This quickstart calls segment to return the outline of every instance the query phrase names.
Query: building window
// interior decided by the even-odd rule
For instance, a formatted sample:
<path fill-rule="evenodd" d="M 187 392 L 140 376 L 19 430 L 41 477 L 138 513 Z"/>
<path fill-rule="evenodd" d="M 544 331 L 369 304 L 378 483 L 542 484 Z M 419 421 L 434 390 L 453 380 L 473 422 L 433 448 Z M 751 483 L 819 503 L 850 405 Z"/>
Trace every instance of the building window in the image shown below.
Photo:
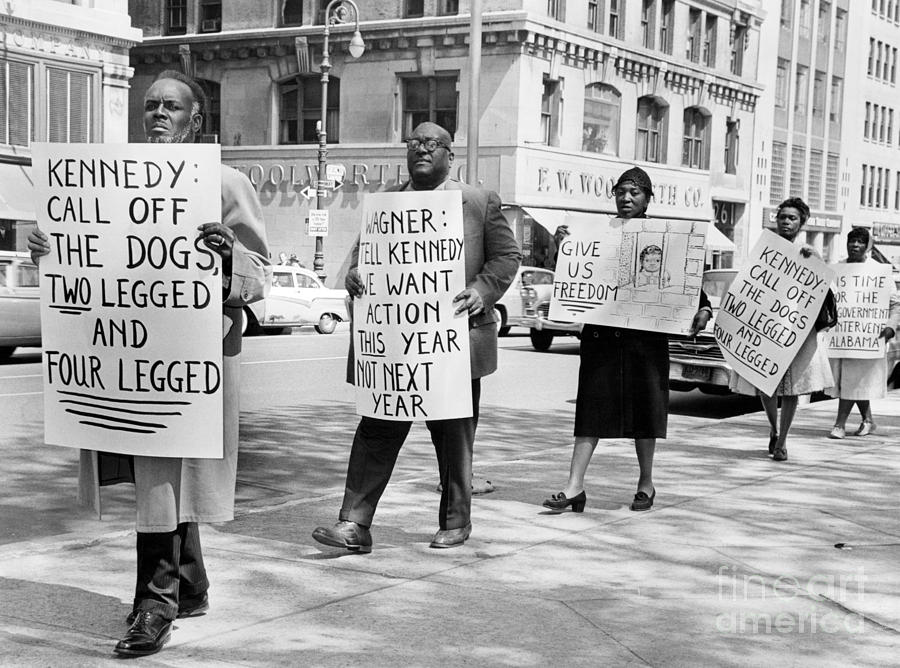
<path fill-rule="evenodd" d="M 28 146 L 34 139 L 34 74 L 32 65 L 0 59 L 0 144 L 19 146 Z"/>
<path fill-rule="evenodd" d="M 790 28 L 792 22 L 793 0 L 781 0 L 781 5 L 780 24 L 782 28 Z"/>
<path fill-rule="evenodd" d="M 823 156 L 821 151 L 811 150 L 810 155 L 808 193 L 807 202 L 810 208 L 817 209 L 821 207 L 822 182 Z"/>
<path fill-rule="evenodd" d="M 187 0 L 166 0 L 166 24 L 165 28 L 168 35 L 177 35 L 186 34 L 187 28 Z"/>
<path fill-rule="evenodd" d="M 562 88 L 561 80 L 550 79 L 545 75 L 543 81 L 543 88 L 541 106 L 541 142 L 547 145 L 558 146 L 560 134 L 562 98 L 561 92 Z"/>
<path fill-rule="evenodd" d="M 811 33 L 811 17 L 810 0 L 801 0 L 800 4 L 799 23 L 801 37 L 809 39 Z"/>
<path fill-rule="evenodd" d="M 690 107 L 684 111 L 684 127 L 682 161 L 683 166 L 695 169 L 708 169 L 709 157 L 709 137 L 710 115 L 696 107 Z"/>
<path fill-rule="evenodd" d="M 806 151 L 804 146 L 792 146 L 790 170 L 790 181 L 789 192 L 792 194 L 801 194 L 805 192 L 805 180 L 806 170 L 805 166 L 806 156 Z"/>
<path fill-rule="evenodd" d="M 284 0 L 282 8 L 282 26 L 300 26 L 303 22 L 303 0 Z"/>
<path fill-rule="evenodd" d="M 301 75 L 279 85 L 280 101 L 280 131 L 279 144 L 318 143 L 317 123 L 321 120 L 322 88 L 319 75 Z M 340 82 L 338 78 L 331 76 L 329 80 L 326 123 L 327 140 L 332 143 L 339 143 L 339 116 Z"/>
<path fill-rule="evenodd" d="M 652 49 L 654 46 L 654 38 L 655 0 L 642 0 L 641 24 L 642 38 L 642 43 L 645 48 Z"/>
<path fill-rule="evenodd" d="M 818 15 L 818 34 L 817 38 L 819 42 L 826 43 L 829 41 L 830 35 L 830 20 L 831 6 L 829 2 L 820 1 Z"/>
<path fill-rule="evenodd" d="M 432 122 L 444 127 L 453 138 L 457 128 L 457 74 L 429 77 L 403 78 L 403 126 L 404 136 L 409 136 L 417 125 L 424 122 Z"/>
<path fill-rule="evenodd" d="M 814 118 L 824 119 L 824 115 L 826 100 L 826 73 L 822 71 L 817 71 L 814 78 L 813 87 L 812 114 Z"/>
<path fill-rule="evenodd" d="M 835 14 L 835 42 L 834 47 L 836 51 L 843 52 L 846 45 L 846 11 L 837 7 Z"/>
<path fill-rule="evenodd" d="M 206 33 L 209 32 L 217 32 L 221 31 L 222 8 L 222 4 L 221 0 L 200 0 L 200 32 Z"/>
<path fill-rule="evenodd" d="M 703 45 L 702 62 L 708 67 L 715 67 L 716 36 L 718 19 L 715 15 L 707 15 L 704 34 Z"/>
<path fill-rule="evenodd" d="M 831 86 L 831 91 L 830 110 L 829 114 L 831 122 L 838 123 L 841 121 L 842 107 L 842 78 L 838 77 L 832 77 Z"/>
<path fill-rule="evenodd" d="M 871 112 L 872 104 L 868 100 L 865 104 L 864 134 L 864 139 L 870 139 L 871 116 Z"/>
<path fill-rule="evenodd" d="M 894 209 L 896 210 L 900 210 L 900 170 L 895 173 L 895 186 Z"/>
<path fill-rule="evenodd" d="M 739 76 L 742 75 L 743 65 L 743 58 L 744 52 L 747 48 L 748 26 L 743 24 L 733 24 L 733 29 L 731 37 L 731 56 L 730 69 L 731 73 Z"/>
<path fill-rule="evenodd" d="M 788 101 L 788 81 L 789 61 L 782 59 L 778 59 L 776 74 L 775 99 L 775 105 L 779 108 L 786 108 Z"/>
<path fill-rule="evenodd" d="M 739 160 L 740 128 L 740 121 L 737 119 L 727 118 L 726 123 L 725 152 L 724 157 L 725 171 L 729 174 L 736 174 Z"/>
<path fill-rule="evenodd" d="M 892 51 L 891 67 L 890 72 L 890 80 L 891 84 L 896 84 L 896 70 L 898 50 L 897 48 L 893 48 Z"/>
<path fill-rule="evenodd" d="M 667 113 L 668 107 L 654 97 L 646 96 L 638 99 L 635 151 L 635 160 L 660 163 L 665 161 L 665 148 Z"/>
<path fill-rule="evenodd" d="M 867 74 L 872 77 L 873 74 L 874 65 L 875 43 L 875 39 L 870 37 L 870 46 L 868 55 L 867 68 Z"/>
<path fill-rule="evenodd" d="M 565 21 L 565 6 L 566 0 L 547 0 L 547 11 L 549 17 L 559 21 Z"/>
<path fill-rule="evenodd" d="M 424 0 L 405 0 L 405 9 L 404 16 L 407 18 L 415 18 L 424 16 Z"/>
<path fill-rule="evenodd" d="M 825 198 L 824 205 L 826 209 L 833 211 L 837 209 L 838 192 L 839 182 L 839 155 L 829 153 L 827 157 L 825 180 Z"/>
<path fill-rule="evenodd" d="M 615 88 L 604 84 L 597 83 L 585 87 L 582 151 L 618 155 L 618 146 L 621 96 Z"/>
<path fill-rule="evenodd" d="M 689 8 L 689 18 L 688 35 L 686 43 L 686 50 L 685 57 L 692 62 L 699 62 L 701 42 L 701 9 Z"/>
<path fill-rule="evenodd" d="M 622 30 L 623 26 L 623 19 L 622 21 L 624 0 L 608 0 L 609 4 L 608 21 L 607 27 L 609 36 L 619 39 L 623 38 Z"/>
<path fill-rule="evenodd" d="M 441 15 L 457 15 L 459 12 L 459 0 L 438 0 L 438 13 Z"/>
<path fill-rule="evenodd" d="M 661 10 L 659 49 L 663 52 L 670 55 L 673 53 L 674 0 L 662 0 L 662 12 Z"/>
<path fill-rule="evenodd" d="M 601 32 L 600 11 L 599 0 L 589 0 L 588 3 L 587 26 L 589 30 L 596 32 Z"/>
<path fill-rule="evenodd" d="M 776 205 L 785 199 L 786 154 L 786 144 L 779 142 L 772 142 L 772 149 L 771 175 L 770 188 L 770 205 Z"/>
<path fill-rule="evenodd" d="M 198 79 L 197 81 L 205 91 L 207 98 L 207 107 L 201 131 L 201 140 L 212 143 L 219 143 L 219 139 L 221 135 L 221 101 L 220 84 L 214 81 Z M 329 133 L 332 131 L 328 128 Z"/>
<path fill-rule="evenodd" d="M 91 74 L 51 68 L 47 68 L 47 122 L 49 142 L 83 143 L 91 141 L 92 96 L 91 91 Z"/>
<path fill-rule="evenodd" d="M 794 109 L 795 113 L 800 114 L 805 114 L 807 109 L 808 95 L 808 68 L 798 64 L 796 74 L 795 98 Z"/>
<path fill-rule="evenodd" d="M 860 186 L 860 206 L 866 206 L 866 196 L 868 188 L 867 179 L 868 181 L 868 169 L 867 165 L 863 164 L 862 166 L 862 170 Z"/>

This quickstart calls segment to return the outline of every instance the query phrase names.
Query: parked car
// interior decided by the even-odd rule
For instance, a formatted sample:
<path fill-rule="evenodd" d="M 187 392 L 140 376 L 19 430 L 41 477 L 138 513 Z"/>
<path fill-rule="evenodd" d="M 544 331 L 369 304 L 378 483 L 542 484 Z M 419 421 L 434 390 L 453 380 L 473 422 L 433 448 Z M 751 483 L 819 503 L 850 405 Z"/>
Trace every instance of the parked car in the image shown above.
<path fill-rule="evenodd" d="M 40 313 L 40 293 L 38 285 L 38 268 L 32 263 L 28 254 L 23 253 L 0 251 L 0 361 L 9 358 L 18 346 L 41 346 Z"/>
<path fill-rule="evenodd" d="M 696 388 L 703 392 L 711 394 L 729 394 L 729 378 L 732 371 L 725 359 L 712 333 L 714 321 L 721 300 L 727 292 L 738 272 L 738 269 L 717 269 L 704 272 L 702 285 L 710 300 L 714 315 L 705 329 L 694 338 L 678 335 L 669 335 L 669 347 L 670 367 L 669 384 L 671 389 L 681 391 L 689 391 Z M 900 367 L 900 336 L 895 336 L 888 345 L 886 360 L 888 374 L 889 382 L 897 383 Z"/>
<path fill-rule="evenodd" d="M 553 288 L 553 273 L 548 270 L 543 270 L 539 276 L 535 276 L 535 280 L 528 285 L 523 286 L 520 291 L 522 302 L 522 315 L 520 322 L 522 326 L 529 327 L 531 343 L 535 350 L 545 351 L 550 348 L 555 337 L 560 336 L 580 336 L 582 325 L 578 323 L 572 323 L 552 320 L 548 317 Z"/>
<path fill-rule="evenodd" d="M 319 334 L 330 334 L 334 332 L 338 322 L 350 321 L 346 304 L 347 290 L 327 288 L 313 271 L 297 266 L 278 265 L 273 267 L 273 282 L 271 290 L 265 299 L 245 306 L 243 329 L 244 335 L 269 334 L 279 334 L 292 327 L 313 325 Z"/>
<path fill-rule="evenodd" d="M 500 336 L 506 336 L 512 326 L 530 327 L 529 320 L 524 311 L 523 290 L 530 286 L 548 286 L 552 288 L 554 272 L 548 269 L 526 266 L 520 266 L 515 278 L 507 290 L 495 306 L 498 313 L 499 332 Z"/>

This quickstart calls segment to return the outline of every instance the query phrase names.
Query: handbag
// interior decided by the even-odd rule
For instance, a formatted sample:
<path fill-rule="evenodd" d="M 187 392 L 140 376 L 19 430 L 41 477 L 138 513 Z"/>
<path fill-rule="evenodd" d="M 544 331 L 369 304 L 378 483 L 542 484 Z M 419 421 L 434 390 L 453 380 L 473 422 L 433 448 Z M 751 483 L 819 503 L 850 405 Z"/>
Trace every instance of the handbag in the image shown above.
<path fill-rule="evenodd" d="M 824 301 L 817 316 L 814 327 L 817 332 L 834 327 L 838 323 L 837 304 L 833 291 L 829 288 Z"/>

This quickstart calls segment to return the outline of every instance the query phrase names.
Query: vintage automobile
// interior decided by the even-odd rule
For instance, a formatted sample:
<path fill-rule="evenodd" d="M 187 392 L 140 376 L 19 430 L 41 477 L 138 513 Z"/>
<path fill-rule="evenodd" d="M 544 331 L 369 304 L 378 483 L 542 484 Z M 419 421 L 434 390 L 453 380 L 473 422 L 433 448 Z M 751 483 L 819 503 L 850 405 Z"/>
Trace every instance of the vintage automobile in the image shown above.
<path fill-rule="evenodd" d="M 496 303 L 495 308 L 498 314 L 499 334 L 504 337 L 513 326 L 529 327 L 530 318 L 525 314 L 523 291 L 530 286 L 545 286 L 552 288 L 554 272 L 548 269 L 526 266 L 520 266 L 515 278 L 500 300 Z"/>
<path fill-rule="evenodd" d="M 334 333 L 338 322 L 350 321 L 345 299 L 349 296 L 346 290 L 327 288 L 313 271 L 298 266 L 276 265 L 273 269 L 273 282 L 271 290 L 265 299 L 244 307 L 243 331 L 245 335 L 285 333 L 289 328 L 313 325 L 319 334 Z"/>
<path fill-rule="evenodd" d="M 520 291 L 523 315 L 519 324 L 530 328 L 530 339 L 534 350 L 545 351 L 550 348 L 555 337 L 572 335 L 579 336 L 582 328 L 582 324 L 550 320 L 549 311 L 553 288 L 553 271 L 543 270 L 538 279 L 530 284 L 522 287 Z"/>
<path fill-rule="evenodd" d="M 0 251 L 0 361 L 8 359 L 17 347 L 41 346 L 40 313 L 40 293 L 38 285 L 38 269 L 31 261 L 27 253 Z"/>
<path fill-rule="evenodd" d="M 696 388 L 703 392 L 711 394 L 729 394 L 729 377 L 732 372 L 731 367 L 726 362 L 712 333 L 714 320 L 721 300 L 728 290 L 738 272 L 737 269 L 720 269 L 703 272 L 703 287 L 709 298 L 715 315 L 705 329 L 694 338 L 683 336 L 669 335 L 670 372 L 669 383 L 671 389 L 681 391 L 689 391 Z M 900 336 L 896 336 L 888 345 L 886 360 L 889 382 L 895 386 L 900 369 Z"/>

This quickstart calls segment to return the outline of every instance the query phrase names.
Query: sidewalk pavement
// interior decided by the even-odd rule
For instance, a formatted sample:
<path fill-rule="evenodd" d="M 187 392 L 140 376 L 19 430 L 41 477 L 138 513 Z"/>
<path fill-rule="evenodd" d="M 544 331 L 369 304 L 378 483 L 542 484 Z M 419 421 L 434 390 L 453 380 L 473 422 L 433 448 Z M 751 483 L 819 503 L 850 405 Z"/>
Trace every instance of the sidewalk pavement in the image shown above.
<path fill-rule="evenodd" d="M 331 478 L 327 487 L 311 487 L 271 498 L 250 484 L 240 488 L 237 520 L 201 530 L 212 584 L 208 615 L 178 621 L 164 651 L 139 661 L 153 666 L 509 666 L 896 665 L 900 656 L 900 442 L 900 391 L 886 398 L 873 403 L 878 433 L 839 441 L 826 439 L 838 402 L 831 400 L 800 407 L 788 441 L 788 462 L 774 462 L 766 455 L 768 429 L 762 412 L 718 421 L 693 421 L 658 444 L 655 477 L 658 493 L 652 512 L 629 512 L 637 471 L 632 445 L 625 440 L 600 443 L 588 473 L 586 512 L 551 515 L 539 503 L 565 481 L 570 454 L 570 417 L 541 418 L 533 429 L 487 406 L 476 446 L 476 473 L 493 481 L 497 491 L 473 499 L 473 536 L 462 548 L 429 550 L 437 515 L 436 479 L 424 427 L 406 447 L 375 519 L 373 553 L 358 556 L 317 545 L 309 536 L 314 526 L 336 521 L 347 449 L 334 447 L 325 465 L 320 443 L 304 455 L 307 469 L 294 471 L 300 480 L 321 464 Z M 81 666 L 112 665 L 114 644 L 125 630 L 134 570 L 134 543 L 126 487 L 104 492 L 112 519 L 80 522 L 78 532 L 0 544 L 0 665 Z M 278 458 L 279 449 L 256 443 L 251 456 Z"/>

